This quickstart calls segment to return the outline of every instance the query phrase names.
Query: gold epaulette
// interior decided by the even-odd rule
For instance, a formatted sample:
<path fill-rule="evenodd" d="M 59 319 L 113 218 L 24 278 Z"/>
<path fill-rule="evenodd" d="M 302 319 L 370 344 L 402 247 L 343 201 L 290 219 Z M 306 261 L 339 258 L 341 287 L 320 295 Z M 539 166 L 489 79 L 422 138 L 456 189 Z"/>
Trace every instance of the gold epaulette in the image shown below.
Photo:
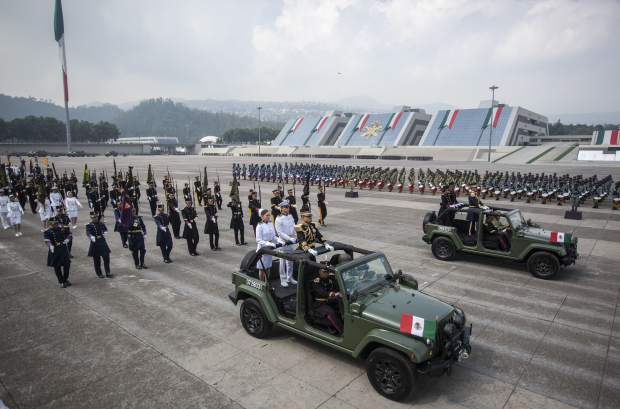
<path fill-rule="evenodd" d="M 317 225 L 316 222 L 311 222 L 311 223 L 316 229 Z"/>
<path fill-rule="evenodd" d="M 297 232 L 301 232 L 302 230 L 302 228 L 303 224 L 299 224 L 295 225 L 295 231 Z"/>

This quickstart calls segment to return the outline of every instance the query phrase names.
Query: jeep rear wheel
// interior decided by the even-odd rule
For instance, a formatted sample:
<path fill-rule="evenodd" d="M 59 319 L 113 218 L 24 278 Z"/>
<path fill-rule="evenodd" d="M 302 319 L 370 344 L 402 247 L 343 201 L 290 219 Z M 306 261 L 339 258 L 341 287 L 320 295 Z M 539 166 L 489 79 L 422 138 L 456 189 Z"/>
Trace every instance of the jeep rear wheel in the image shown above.
<path fill-rule="evenodd" d="M 439 237 L 432 241 L 432 252 L 434 256 L 438 259 L 443 261 L 447 261 L 453 258 L 456 253 L 456 249 L 454 244 L 452 240 L 446 237 Z"/>
<path fill-rule="evenodd" d="M 397 351 L 388 348 L 380 347 L 371 352 L 366 362 L 366 367 L 368 379 L 375 390 L 383 396 L 391 400 L 400 401 L 407 399 L 415 389 L 417 385 L 416 381 L 417 377 L 416 365 L 409 360 L 407 356 Z"/>
<path fill-rule="evenodd" d="M 426 233 L 427 233 L 428 224 L 430 223 L 434 223 L 436 221 L 436 217 L 435 212 L 430 212 L 426 214 L 423 220 L 423 232 Z"/>
<path fill-rule="evenodd" d="M 248 298 L 243 303 L 240 309 L 240 316 L 242 324 L 247 333 L 252 336 L 258 338 L 264 338 L 269 333 L 273 326 L 273 325 L 267 318 L 260 303 L 254 298 Z"/>
<path fill-rule="evenodd" d="M 550 279 L 556 275 L 559 271 L 560 267 L 559 261 L 555 255 L 545 251 L 540 251 L 531 255 L 528 260 L 528 268 L 532 275 L 541 279 Z"/>

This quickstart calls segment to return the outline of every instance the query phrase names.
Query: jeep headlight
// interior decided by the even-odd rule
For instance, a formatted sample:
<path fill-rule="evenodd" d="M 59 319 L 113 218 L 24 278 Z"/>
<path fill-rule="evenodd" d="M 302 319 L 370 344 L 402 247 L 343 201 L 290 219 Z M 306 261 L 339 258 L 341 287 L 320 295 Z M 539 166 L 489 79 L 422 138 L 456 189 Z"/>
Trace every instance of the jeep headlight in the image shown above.
<path fill-rule="evenodd" d="M 465 316 L 461 315 L 456 315 L 454 319 L 454 325 L 456 326 L 457 330 L 461 330 L 465 324 L 466 320 Z"/>
<path fill-rule="evenodd" d="M 448 339 L 452 339 L 453 336 L 457 330 L 455 326 L 456 325 L 450 324 L 452 323 L 448 323 L 444 326 L 443 331 L 443 333 L 446 338 Z"/>

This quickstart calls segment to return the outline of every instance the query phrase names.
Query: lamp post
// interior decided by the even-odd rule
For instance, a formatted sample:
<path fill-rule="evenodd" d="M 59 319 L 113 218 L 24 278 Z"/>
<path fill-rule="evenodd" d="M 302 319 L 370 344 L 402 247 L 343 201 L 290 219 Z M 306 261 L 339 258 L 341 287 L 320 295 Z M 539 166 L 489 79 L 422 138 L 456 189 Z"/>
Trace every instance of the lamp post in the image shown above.
<path fill-rule="evenodd" d="M 189 125 L 186 124 L 186 142 L 190 141 L 189 140 L 188 135 L 188 129 Z"/>
<path fill-rule="evenodd" d="M 491 112 L 491 118 L 489 144 L 488 158 L 488 162 L 491 162 L 491 149 L 492 135 L 493 123 L 494 117 L 493 119 L 494 99 L 494 90 L 500 88 L 494 85 L 488 88 L 492 90 Z"/>
<path fill-rule="evenodd" d="M 258 145 L 259 150 L 258 152 L 260 156 L 260 145 L 261 127 L 261 111 L 262 107 L 258 107 L 259 120 Z"/>

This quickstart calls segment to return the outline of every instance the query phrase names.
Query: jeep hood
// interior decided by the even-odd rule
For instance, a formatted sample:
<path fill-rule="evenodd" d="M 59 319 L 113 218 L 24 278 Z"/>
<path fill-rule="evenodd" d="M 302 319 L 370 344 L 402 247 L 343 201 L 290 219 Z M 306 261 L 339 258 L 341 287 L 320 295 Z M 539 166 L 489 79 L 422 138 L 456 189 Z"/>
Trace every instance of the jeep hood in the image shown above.
<path fill-rule="evenodd" d="M 523 230 L 525 238 L 532 239 L 549 243 L 551 239 L 551 231 L 536 227 L 528 227 Z"/>
<path fill-rule="evenodd" d="M 363 317 L 392 327 L 396 329 L 400 329 L 401 315 L 403 313 L 419 317 L 424 319 L 433 321 L 437 320 L 440 321 L 447 315 L 453 311 L 455 308 L 447 304 L 432 297 L 419 292 L 401 288 L 396 290 L 396 288 L 377 297 L 367 298 L 364 300 L 365 308 L 362 313 Z"/>

